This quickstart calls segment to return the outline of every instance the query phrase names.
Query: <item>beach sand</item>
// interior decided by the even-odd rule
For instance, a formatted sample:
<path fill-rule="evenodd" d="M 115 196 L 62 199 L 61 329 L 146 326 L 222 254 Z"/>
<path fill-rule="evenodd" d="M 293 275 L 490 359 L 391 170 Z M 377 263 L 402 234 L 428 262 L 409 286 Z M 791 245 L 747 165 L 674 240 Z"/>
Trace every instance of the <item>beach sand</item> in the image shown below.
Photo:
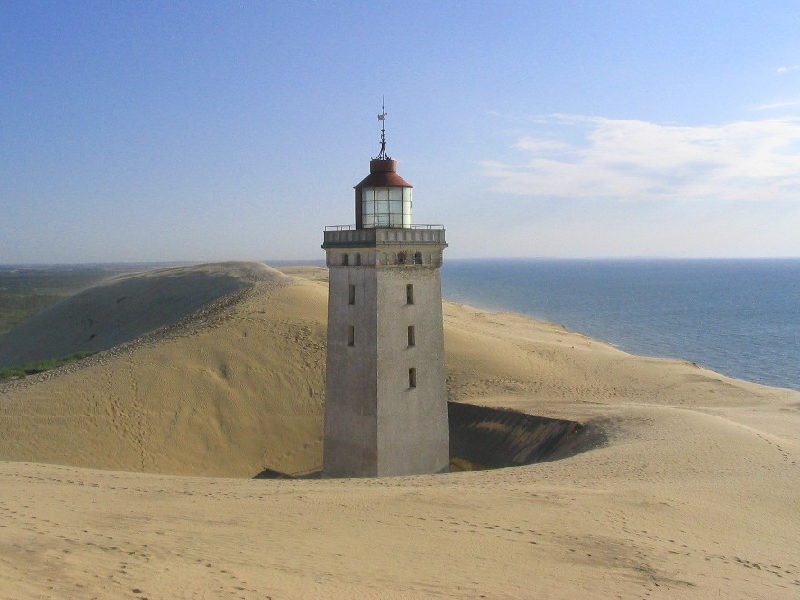
<path fill-rule="evenodd" d="M 800 393 L 735 380 L 682 361 L 637 357 L 555 325 L 516 315 L 444 303 L 449 399 L 591 424 L 605 432 L 606 444 L 562 460 L 512 468 L 425 476 L 352 480 L 247 480 L 264 469 L 300 474 L 320 469 L 327 288 L 324 270 L 307 267 L 246 279 L 235 300 L 203 315 L 54 372 L 0 388 L 0 548 L 0 598 L 452 598 L 798 598 L 800 588 Z"/>

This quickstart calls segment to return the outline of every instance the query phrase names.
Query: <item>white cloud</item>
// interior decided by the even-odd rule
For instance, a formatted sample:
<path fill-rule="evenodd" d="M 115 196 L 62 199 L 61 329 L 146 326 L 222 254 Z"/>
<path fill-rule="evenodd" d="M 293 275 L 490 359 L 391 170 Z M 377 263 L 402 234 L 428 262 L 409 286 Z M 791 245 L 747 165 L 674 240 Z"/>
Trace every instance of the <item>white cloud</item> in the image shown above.
<path fill-rule="evenodd" d="M 756 106 L 754 110 L 774 110 L 779 109 L 790 108 L 800 106 L 800 99 L 791 100 L 779 101 L 768 103 Z"/>
<path fill-rule="evenodd" d="M 562 151 L 569 150 L 570 148 L 569 144 L 558 140 L 545 139 L 528 136 L 524 136 L 518 140 L 514 146 L 518 149 L 533 152 Z"/>
<path fill-rule="evenodd" d="M 777 68 L 776 71 L 779 74 L 783 75 L 791 72 L 800 70 L 800 65 L 789 65 L 787 66 L 782 66 Z"/>
<path fill-rule="evenodd" d="M 569 198 L 607 198 L 637 200 L 666 199 L 773 200 L 800 199 L 800 119 L 768 119 L 707 126 L 665 125 L 643 121 L 567 115 L 553 115 L 533 119 L 535 131 L 518 139 L 513 147 L 530 156 L 527 160 L 514 164 L 491 160 L 483 162 L 484 174 L 495 181 L 494 189 L 501 192 L 534 197 Z"/>

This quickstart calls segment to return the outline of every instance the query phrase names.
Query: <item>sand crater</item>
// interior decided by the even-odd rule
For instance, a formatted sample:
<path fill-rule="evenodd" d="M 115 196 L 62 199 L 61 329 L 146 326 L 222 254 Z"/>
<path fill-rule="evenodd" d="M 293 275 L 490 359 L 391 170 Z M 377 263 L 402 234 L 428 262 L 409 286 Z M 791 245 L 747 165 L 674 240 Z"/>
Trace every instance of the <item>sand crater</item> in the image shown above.
<path fill-rule="evenodd" d="M 481 470 L 519 466 L 562 459 L 597 447 L 605 443 L 606 437 L 596 425 L 585 425 L 575 421 L 536 416 L 505 408 L 495 408 L 458 402 L 448 402 L 450 441 L 450 472 Z M 254 478 L 293 478 L 291 476 L 269 468 L 257 474 Z M 299 476 L 303 478 L 315 478 L 321 476 L 319 471 Z"/>
<path fill-rule="evenodd" d="M 536 416 L 509 409 L 488 407 L 458 402 L 448 402 L 449 419 L 451 471 L 477 470 L 518 466 L 561 459 L 589 450 L 603 444 L 607 440 L 598 427 L 567 420 Z"/>

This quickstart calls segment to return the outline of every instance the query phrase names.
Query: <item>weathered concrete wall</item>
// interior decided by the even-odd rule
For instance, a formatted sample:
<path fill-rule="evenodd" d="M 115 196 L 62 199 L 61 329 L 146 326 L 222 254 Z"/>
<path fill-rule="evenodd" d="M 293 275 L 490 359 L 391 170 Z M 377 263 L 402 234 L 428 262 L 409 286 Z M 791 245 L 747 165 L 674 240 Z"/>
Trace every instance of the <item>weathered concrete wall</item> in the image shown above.
<path fill-rule="evenodd" d="M 361 266 L 357 267 L 335 267 L 330 269 L 328 311 L 328 343 L 326 365 L 326 397 L 324 435 L 324 474 L 336 477 L 377 475 L 377 348 L 376 273 L 374 267 Z M 355 344 L 348 347 L 348 327 L 353 325 L 355 333 Z M 355 304 L 349 305 L 349 287 L 352 283 L 356 287 Z"/>
<path fill-rule="evenodd" d="M 445 380 L 440 272 L 438 268 L 416 266 L 379 268 L 377 273 L 378 287 L 378 354 L 378 475 L 393 475 L 440 472 L 447 469 L 449 464 L 447 406 Z M 406 304 L 406 284 L 413 284 L 414 304 Z M 408 347 L 408 325 L 415 326 L 415 346 Z M 416 368 L 416 388 L 409 387 L 409 368 Z"/>
<path fill-rule="evenodd" d="M 391 248 L 328 248 L 328 263 L 330 267 L 324 457 L 324 475 L 337 477 L 396 475 L 445 471 L 449 464 L 449 441 L 444 364 L 440 274 L 441 246 L 426 247 L 424 264 L 396 264 L 400 252 L 412 257 L 417 247 L 393 243 Z M 415 346 L 408 346 L 408 325 L 415 325 Z M 407 304 L 406 284 L 414 285 L 414 304 Z M 416 369 L 416 388 L 409 387 L 409 368 Z M 355 303 L 349 304 L 349 285 L 355 285 Z M 348 346 L 348 329 L 354 327 L 354 346 Z M 348 264 L 344 266 L 343 253 L 348 253 Z M 356 253 L 361 264 L 354 265 Z"/>

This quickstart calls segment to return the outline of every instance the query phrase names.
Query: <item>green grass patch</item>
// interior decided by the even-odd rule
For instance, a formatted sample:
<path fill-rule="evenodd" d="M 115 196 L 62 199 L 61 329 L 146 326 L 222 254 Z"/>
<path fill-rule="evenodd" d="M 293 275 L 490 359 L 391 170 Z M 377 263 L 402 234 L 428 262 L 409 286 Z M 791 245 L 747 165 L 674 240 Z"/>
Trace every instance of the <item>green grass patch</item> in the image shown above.
<path fill-rule="evenodd" d="M 34 361 L 15 367 L 0 369 L 0 381 L 19 378 L 39 373 L 59 367 L 83 359 L 96 353 L 94 352 L 79 352 L 65 357 L 38 361 Z"/>

